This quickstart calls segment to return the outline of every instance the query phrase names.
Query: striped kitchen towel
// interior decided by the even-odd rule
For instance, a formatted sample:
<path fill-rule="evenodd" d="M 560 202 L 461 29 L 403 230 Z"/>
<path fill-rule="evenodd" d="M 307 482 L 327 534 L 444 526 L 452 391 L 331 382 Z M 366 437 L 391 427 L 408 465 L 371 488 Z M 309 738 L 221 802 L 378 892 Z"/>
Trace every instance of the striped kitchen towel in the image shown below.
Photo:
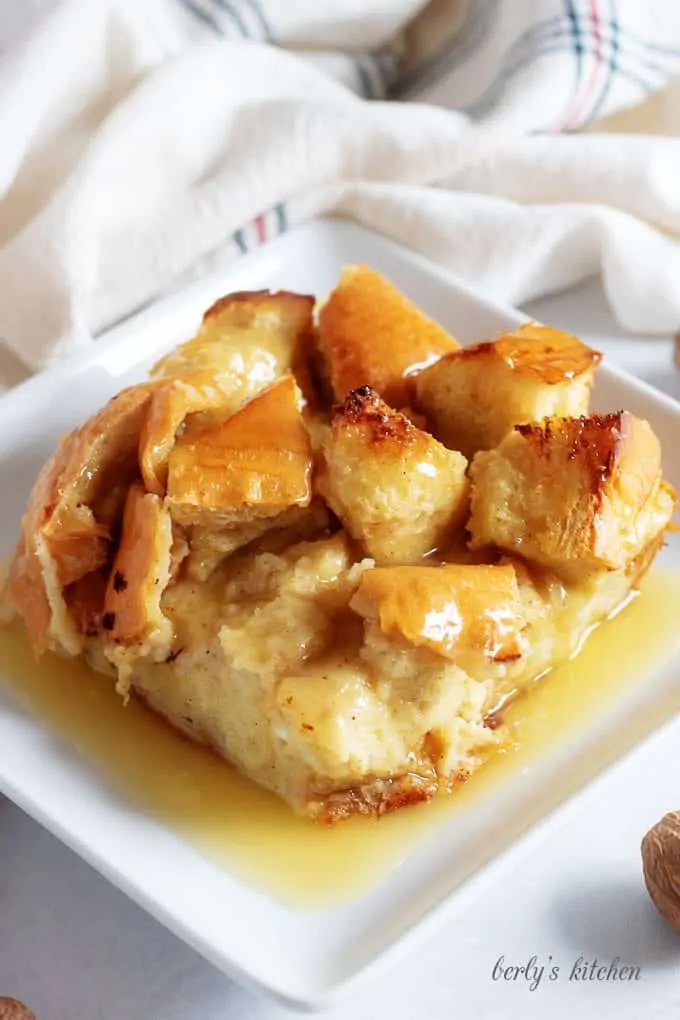
<path fill-rule="evenodd" d="M 493 297 L 517 305 L 600 272 L 614 313 L 629 329 L 664 333 L 680 328 L 680 250 L 674 236 L 680 227 L 680 140 L 671 136 L 646 137 L 577 132 L 592 120 L 639 103 L 680 71 L 680 4 L 664 0 L 302 0 L 32 0 L 15 8 L 14 38 L 0 41 L 0 337 L 29 372 L 90 342 L 102 329 L 207 268 L 239 256 L 304 219 L 331 212 L 356 219 L 426 254 Z"/>

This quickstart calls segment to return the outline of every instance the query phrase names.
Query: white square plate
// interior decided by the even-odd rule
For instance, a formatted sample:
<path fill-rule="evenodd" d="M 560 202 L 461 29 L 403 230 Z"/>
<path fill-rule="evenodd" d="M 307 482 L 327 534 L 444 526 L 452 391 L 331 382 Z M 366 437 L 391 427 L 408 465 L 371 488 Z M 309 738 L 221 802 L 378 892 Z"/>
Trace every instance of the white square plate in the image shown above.
<path fill-rule="evenodd" d="M 342 906 L 313 911 L 288 909 L 200 855 L 175 834 L 112 794 L 96 771 L 0 692 L 0 789 L 160 921 L 228 974 L 291 1005 L 309 1008 L 327 1003 L 339 989 L 411 946 L 415 935 L 462 911 L 473 895 L 483 895 L 521 855 L 530 855 L 556 821 L 556 771 L 570 767 L 602 738 L 613 734 L 650 703 L 677 686 L 679 655 L 634 693 L 623 697 L 609 716 L 548 753 L 510 789 L 491 791 L 470 811 L 437 825 L 418 848 L 361 897 Z M 332 288 L 344 263 L 362 261 L 382 271 L 465 344 L 522 321 L 518 314 L 481 299 L 422 258 L 374 234 L 344 222 L 321 220 L 284 236 L 220 274 L 200 282 L 116 328 L 88 352 L 28 381 L 0 399 L 0 548 L 7 554 L 13 546 L 23 505 L 38 468 L 55 445 L 58 436 L 82 420 L 125 384 L 136 381 L 161 353 L 191 334 L 203 310 L 219 295 L 232 290 L 278 287 L 323 295 Z M 680 487 L 679 405 L 631 377 L 605 366 L 599 371 L 594 402 L 599 411 L 624 407 L 650 420 L 665 447 L 667 477 Z M 594 797 L 603 778 L 611 785 L 622 766 L 635 778 L 628 756 L 587 790 Z M 673 538 L 661 558 L 680 567 L 680 544 Z M 500 852 L 488 863 L 490 846 Z M 538 803 L 544 818 L 536 825 Z"/>

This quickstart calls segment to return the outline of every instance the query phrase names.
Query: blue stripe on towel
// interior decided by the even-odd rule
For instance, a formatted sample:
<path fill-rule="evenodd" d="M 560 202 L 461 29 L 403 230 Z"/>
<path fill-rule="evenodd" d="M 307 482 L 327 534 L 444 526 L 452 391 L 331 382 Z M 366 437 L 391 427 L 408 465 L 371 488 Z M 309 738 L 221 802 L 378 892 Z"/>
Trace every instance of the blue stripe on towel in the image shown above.
<path fill-rule="evenodd" d="M 553 54 L 572 52 L 575 56 L 576 70 L 573 96 L 577 95 L 582 82 L 584 57 L 595 53 L 593 28 L 590 17 L 585 25 L 584 16 L 579 14 L 571 0 L 565 0 L 566 18 L 555 18 L 535 26 L 519 37 L 507 53 L 498 75 L 479 98 L 464 111 L 473 117 L 479 118 L 489 111 L 500 98 L 507 83 L 526 66 L 538 58 Z M 616 17 L 604 23 L 604 29 L 610 32 L 604 43 L 611 48 L 608 75 L 594 109 L 587 116 L 588 121 L 599 113 L 617 76 L 632 82 L 645 94 L 653 90 L 656 83 L 624 65 L 621 58 L 628 57 L 633 68 L 641 67 L 656 74 L 666 74 L 665 69 L 659 64 L 629 52 L 630 44 L 643 45 L 634 35 L 627 44 Z"/>
<path fill-rule="evenodd" d="M 593 40 L 594 32 L 591 20 L 589 15 L 580 15 L 575 12 L 573 3 L 567 2 L 570 13 L 567 18 L 568 26 L 564 19 L 556 18 L 545 24 L 544 31 L 547 37 L 554 40 L 561 39 L 565 41 L 570 39 L 573 50 L 577 57 L 577 75 L 579 82 L 582 71 L 582 54 L 591 52 L 587 45 Z M 630 57 L 631 62 L 653 72 L 665 75 L 670 71 L 663 63 L 649 58 L 649 45 L 641 38 L 626 31 L 615 17 L 611 19 L 603 23 L 603 28 L 617 37 L 617 51 Z M 673 52 L 677 62 L 676 66 L 680 66 L 680 48 Z M 634 47 L 639 47 L 641 52 L 633 52 Z M 633 75 L 633 71 L 626 71 L 628 75 Z M 524 40 L 524 35 L 517 42 Z M 647 56 L 642 54 L 647 50 Z M 609 39 L 610 46 L 613 39 Z"/>
<path fill-rule="evenodd" d="M 248 246 L 245 237 L 243 229 L 237 229 L 233 235 L 233 239 L 241 254 L 247 254 L 248 250 Z"/>
<path fill-rule="evenodd" d="M 359 80 L 360 92 L 362 96 L 368 99 L 376 99 L 375 86 L 370 68 L 369 68 L 366 54 L 360 52 L 358 53 L 347 53 L 347 56 L 353 61 Z"/>
<path fill-rule="evenodd" d="M 273 41 L 273 32 L 259 0 L 245 0 L 245 2 L 252 12 L 260 27 L 262 41 L 269 42 Z"/>
<path fill-rule="evenodd" d="M 198 20 L 217 34 L 223 34 L 218 21 L 205 11 L 193 0 L 180 0 L 187 11 Z"/>
<path fill-rule="evenodd" d="M 275 205 L 275 210 L 277 229 L 277 234 L 283 234 L 288 228 L 285 204 L 282 202 Z"/>
<path fill-rule="evenodd" d="M 246 24 L 236 6 L 229 2 L 229 0 L 215 0 L 216 3 L 228 16 L 240 35 L 244 38 L 250 38 L 250 33 Z"/>
<path fill-rule="evenodd" d="M 604 106 L 616 76 L 620 69 L 619 65 L 620 43 L 620 23 L 617 15 L 616 0 L 609 0 L 610 8 L 610 20 L 604 26 L 609 29 L 609 39 L 611 52 L 607 67 L 607 75 L 598 97 L 588 115 L 588 120 L 596 120 Z"/>

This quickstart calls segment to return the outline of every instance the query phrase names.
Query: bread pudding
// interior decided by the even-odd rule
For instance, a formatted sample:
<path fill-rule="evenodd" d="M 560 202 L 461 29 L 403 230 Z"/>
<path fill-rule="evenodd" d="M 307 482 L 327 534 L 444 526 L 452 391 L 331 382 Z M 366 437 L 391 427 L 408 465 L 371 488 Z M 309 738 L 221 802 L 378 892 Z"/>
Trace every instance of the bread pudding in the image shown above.
<path fill-rule="evenodd" d="M 5 589 L 6 608 L 21 618 L 37 651 L 82 658 L 116 685 L 122 699 L 139 698 L 187 736 L 206 745 L 303 815 L 330 822 L 356 814 L 379 814 L 453 790 L 505 743 L 501 708 L 578 650 L 590 631 L 627 600 L 662 545 L 676 505 L 676 494 L 662 476 L 660 444 L 648 423 L 623 410 L 605 416 L 589 413 L 589 395 L 600 355 L 569 335 L 533 322 L 465 349 L 372 268 L 352 266 L 320 308 L 312 296 L 264 291 L 227 295 L 207 311 L 197 335 L 159 361 L 146 381 L 122 391 L 88 421 L 65 437 L 34 483 Z"/>

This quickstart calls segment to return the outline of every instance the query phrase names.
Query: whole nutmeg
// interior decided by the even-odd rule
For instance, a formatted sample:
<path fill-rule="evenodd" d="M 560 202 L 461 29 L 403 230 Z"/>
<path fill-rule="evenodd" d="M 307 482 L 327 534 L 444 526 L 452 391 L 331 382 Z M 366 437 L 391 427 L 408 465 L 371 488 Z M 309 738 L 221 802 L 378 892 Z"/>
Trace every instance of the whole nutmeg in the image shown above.
<path fill-rule="evenodd" d="M 641 849 L 645 883 L 650 896 L 659 912 L 671 927 L 680 933 L 680 811 L 666 813 L 657 824 L 652 827 L 642 840 Z"/>
<path fill-rule="evenodd" d="M 24 1005 L 16 999 L 5 997 L 0 997 L 0 1020 L 36 1020 L 35 1015 Z"/>

